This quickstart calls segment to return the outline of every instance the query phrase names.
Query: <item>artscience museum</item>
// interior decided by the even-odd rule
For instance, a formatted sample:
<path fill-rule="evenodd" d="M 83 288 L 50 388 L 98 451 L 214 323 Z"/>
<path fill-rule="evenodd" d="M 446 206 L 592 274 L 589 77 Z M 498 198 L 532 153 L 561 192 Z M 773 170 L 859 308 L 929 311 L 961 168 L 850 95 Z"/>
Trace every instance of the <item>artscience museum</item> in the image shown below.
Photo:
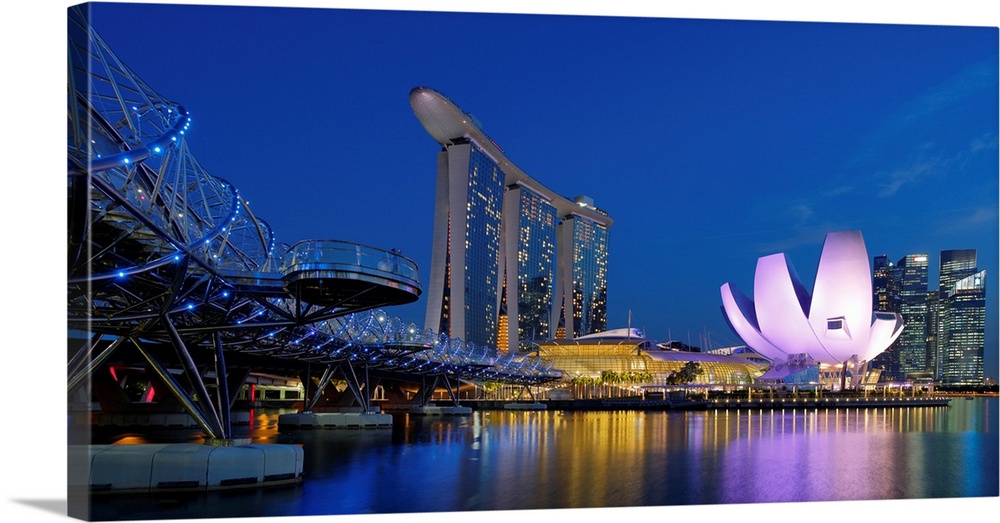
<path fill-rule="evenodd" d="M 872 311 L 872 278 L 867 251 L 860 231 L 843 231 L 826 234 L 812 292 L 806 289 L 786 255 L 782 253 L 761 257 L 757 262 L 751 299 L 733 283 L 728 282 L 721 286 L 722 310 L 733 331 L 750 347 L 771 361 L 773 369 L 786 368 L 793 362 L 812 362 L 827 366 L 840 366 L 841 382 L 849 375 L 853 387 L 861 381 L 866 371 L 868 362 L 888 348 L 900 335 L 904 327 L 902 317 L 897 313 Z"/>

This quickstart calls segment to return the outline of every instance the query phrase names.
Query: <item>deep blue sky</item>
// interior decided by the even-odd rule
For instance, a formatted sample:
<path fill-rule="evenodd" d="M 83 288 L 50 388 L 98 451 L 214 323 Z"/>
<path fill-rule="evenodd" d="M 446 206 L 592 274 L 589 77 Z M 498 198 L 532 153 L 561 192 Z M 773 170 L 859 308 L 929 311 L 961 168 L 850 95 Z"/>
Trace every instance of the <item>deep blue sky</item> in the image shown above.
<path fill-rule="evenodd" d="M 719 286 L 729 280 L 750 292 L 757 257 L 784 251 L 810 286 L 826 231 L 862 229 L 870 256 L 886 253 L 894 262 L 909 253 L 929 252 L 931 285 L 936 285 L 939 250 L 977 248 L 980 267 L 988 270 L 987 368 L 996 371 L 998 258 L 997 29 L 971 27 L 344 10 L 332 9 L 94 4 L 92 23 L 120 58 L 161 94 L 184 104 L 194 117 L 188 144 L 206 170 L 234 182 L 283 241 L 341 239 L 401 250 L 420 265 L 422 282 L 428 281 L 436 144 L 413 115 L 406 95 L 415 86 L 433 87 L 476 116 L 513 161 L 539 181 L 567 196 L 586 194 L 617 220 L 610 233 L 609 328 L 624 327 L 629 319 L 657 340 L 672 338 L 702 346 L 707 331 L 713 346 L 740 343 L 720 314 Z M 422 325 L 424 299 L 389 312 Z"/>
<path fill-rule="evenodd" d="M 704 328 L 727 335 L 718 307 L 718 286 L 729 279 L 749 289 L 757 256 L 787 247 L 802 277 L 813 275 L 823 235 L 831 228 L 861 227 L 872 255 L 975 247 L 990 275 L 987 374 L 997 376 L 997 34 L 994 30 L 747 22 L 590 21 L 587 32 L 568 18 L 501 17 L 521 25 L 519 33 L 488 25 L 413 23 L 401 27 L 387 15 L 367 26 L 304 17 L 295 24 L 271 11 L 242 28 L 169 15 L 172 8 L 147 17 L 108 19 L 98 25 L 124 58 L 162 93 L 185 103 L 197 116 L 190 143 L 205 167 L 238 183 L 287 242 L 309 237 L 357 239 L 385 248 L 398 247 L 427 267 L 435 145 L 410 112 L 405 94 L 416 84 L 435 87 L 475 114 L 517 163 L 561 193 L 589 193 L 618 220 L 612 231 L 611 322 L 621 325 L 631 307 L 636 321 L 657 337 Z M 25 400 L 8 405 L 17 427 L 4 432 L 9 469 L 4 512 L 31 521 L 65 519 L 65 396 L 56 379 L 65 364 L 64 193 L 65 8 L 72 2 L 6 2 L 0 22 L 5 73 L 2 148 L 6 166 L 2 216 L 6 308 L 4 397 Z M 708 18 L 895 22 L 998 27 L 1000 16 L 981 0 L 899 3 L 876 0 L 789 2 L 782 0 L 705 0 L 657 6 L 643 0 L 619 0 L 572 8 L 574 12 Z M 894 502 L 810 503 L 810 519 L 833 522 L 847 508 L 885 516 L 952 517 L 957 513 L 996 513 L 998 497 Z M 350 5 L 403 8 L 566 12 L 544 0 L 481 1 L 354 0 Z M 776 511 L 799 511 L 803 505 L 669 507 L 672 515 L 771 522 Z M 610 511 L 614 516 L 662 518 L 662 507 Z M 420 320 L 420 305 L 392 312 Z M 987 85 L 974 81 L 977 64 L 989 71 Z M 510 518 L 499 511 L 475 516 L 489 522 Z M 467 514 L 433 514 L 434 521 L 467 519 Z M 517 515 L 528 520 L 552 518 L 542 511 Z M 311 4 L 347 5 L 350 0 L 307 0 Z M 615 39 L 605 33 L 623 27 Z"/>

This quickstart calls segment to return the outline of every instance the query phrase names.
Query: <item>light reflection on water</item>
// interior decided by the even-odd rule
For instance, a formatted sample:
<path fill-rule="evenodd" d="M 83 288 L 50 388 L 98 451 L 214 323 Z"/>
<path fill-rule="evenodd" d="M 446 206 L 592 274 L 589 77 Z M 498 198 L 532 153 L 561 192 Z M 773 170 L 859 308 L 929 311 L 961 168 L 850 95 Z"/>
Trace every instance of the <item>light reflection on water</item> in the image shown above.
<path fill-rule="evenodd" d="M 481 510 L 645 506 L 732 503 L 998 496 L 998 439 L 996 398 L 955 399 L 948 408 L 860 408 L 836 410 L 725 410 L 694 412 L 479 412 L 460 418 L 396 416 L 392 430 L 317 430 L 277 433 L 274 414 L 257 418 L 249 431 L 255 441 L 302 444 L 305 455 L 305 481 L 297 487 L 173 497 L 169 500 L 116 497 L 94 503 L 96 519 L 115 519 L 421 512 Z"/>

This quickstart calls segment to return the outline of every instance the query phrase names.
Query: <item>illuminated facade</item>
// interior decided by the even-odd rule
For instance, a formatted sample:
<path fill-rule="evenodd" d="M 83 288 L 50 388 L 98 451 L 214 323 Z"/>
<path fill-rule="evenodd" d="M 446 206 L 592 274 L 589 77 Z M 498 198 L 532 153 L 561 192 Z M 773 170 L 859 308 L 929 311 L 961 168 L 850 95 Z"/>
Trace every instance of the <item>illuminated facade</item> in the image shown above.
<path fill-rule="evenodd" d="M 553 368 L 561 371 L 563 384 L 578 382 L 580 378 L 596 380 L 610 374 L 619 378 L 625 377 L 626 385 L 664 385 L 672 375 L 681 371 L 690 361 L 699 365 L 691 385 L 749 385 L 764 372 L 764 367 L 749 358 L 733 355 L 667 350 L 662 349 L 633 328 L 629 336 L 626 328 L 612 331 L 596 333 L 569 340 L 552 340 L 529 343 L 527 348 L 538 355 L 541 359 L 553 362 Z"/>
<path fill-rule="evenodd" d="M 873 306 L 875 311 L 886 312 L 899 312 L 899 272 L 894 264 L 889 260 L 887 255 L 881 255 L 873 258 Z M 879 370 L 883 380 L 890 381 L 897 380 L 902 378 L 900 371 L 898 346 L 895 342 L 885 351 L 874 358 L 870 364 L 870 368 Z"/>
<path fill-rule="evenodd" d="M 428 319 L 433 315 L 435 321 L 426 324 L 435 330 L 480 345 L 495 345 L 499 304 L 496 290 L 500 284 L 499 250 L 504 186 L 504 174 L 493 157 L 475 143 L 467 141 L 453 144 L 438 157 L 437 191 L 438 201 L 434 222 L 434 247 L 432 254 L 429 299 L 435 306 L 428 308 Z M 432 285 L 446 280 L 450 285 Z"/>
<path fill-rule="evenodd" d="M 733 330 L 749 346 L 776 364 L 804 354 L 817 362 L 833 365 L 844 364 L 854 368 L 853 376 L 859 379 L 864 364 L 885 350 L 903 332 L 903 320 L 897 312 L 873 312 L 871 268 L 861 231 L 829 232 L 824 242 L 812 294 L 802 284 L 790 262 L 783 253 L 758 258 L 754 281 L 753 301 L 730 282 L 721 287 L 723 311 Z"/>
<path fill-rule="evenodd" d="M 877 310 L 898 311 L 903 317 L 906 328 L 890 349 L 873 360 L 872 367 L 882 370 L 882 380 L 931 379 L 946 384 L 978 384 L 983 380 L 982 355 L 985 325 L 985 271 L 977 272 L 976 251 L 972 249 L 941 251 L 940 256 L 938 289 L 928 290 L 928 255 L 924 253 L 912 254 L 900 259 L 895 266 L 883 255 L 874 259 L 874 303 Z"/>
<path fill-rule="evenodd" d="M 606 330 L 607 257 L 608 232 L 606 227 L 593 220 L 578 216 L 570 216 L 562 221 L 558 230 L 560 245 L 560 252 L 569 254 L 560 258 L 560 277 L 556 289 L 556 295 L 562 297 L 561 308 L 553 310 L 552 323 L 558 323 L 560 313 L 565 315 L 566 325 L 572 325 L 572 332 L 567 334 L 572 338 Z"/>
<path fill-rule="evenodd" d="M 510 340 L 546 338 L 550 336 L 551 314 L 554 301 L 554 283 L 556 264 L 556 238 L 557 210 L 548 199 L 522 184 L 514 184 L 509 187 L 505 196 L 505 207 L 517 210 L 506 214 L 507 226 L 504 230 L 510 238 L 506 252 L 506 267 L 517 269 L 507 271 L 505 288 L 508 307 L 508 332 L 504 339 Z M 499 344 L 502 349 L 510 348 L 510 341 Z"/>
<path fill-rule="evenodd" d="M 906 328 L 894 345 L 894 349 L 899 355 L 900 372 L 905 379 L 906 375 L 927 377 L 934 365 L 933 360 L 928 353 L 927 339 L 928 331 L 927 323 L 928 309 L 927 295 L 928 289 L 928 253 L 918 253 L 907 255 L 898 261 L 896 267 L 899 283 L 899 311 L 903 318 Z"/>
<path fill-rule="evenodd" d="M 614 221 L 587 197 L 565 198 L 532 179 L 507 159 L 502 149 L 482 131 L 480 123 L 438 92 L 425 88 L 414 88 L 409 95 L 412 108 L 425 129 L 442 147 L 438 155 L 433 245 L 427 296 L 425 327 L 478 345 L 497 346 L 507 352 L 516 350 L 519 340 L 553 338 L 561 321 L 567 326 L 567 335 L 578 336 L 606 329 L 608 229 Z M 505 337 L 499 336 L 501 303 L 507 306 Z"/>
<path fill-rule="evenodd" d="M 507 335 L 509 331 L 508 322 L 508 315 L 505 306 L 502 305 L 498 320 L 498 336 L 497 347 L 506 347 L 508 342 Z"/>
<path fill-rule="evenodd" d="M 939 269 L 938 288 L 933 297 L 929 297 L 928 342 L 928 350 L 934 357 L 934 376 L 936 380 L 945 381 L 945 364 L 949 358 L 948 339 L 948 331 L 945 322 L 950 302 L 949 297 L 954 290 L 957 282 L 972 275 L 977 272 L 977 253 L 975 249 L 941 250 L 939 258 Z"/>
<path fill-rule="evenodd" d="M 985 288 L 986 270 L 972 274 L 955 282 L 947 297 L 943 317 L 943 337 L 946 349 L 943 353 L 941 380 L 944 384 L 965 385 L 977 385 L 982 383 L 984 375 L 983 356 L 985 337 L 985 307 L 986 297 Z"/>
<path fill-rule="evenodd" d="M 960 250 L 949 250 L 941 251 L 939 261 L 939 295 L 942 299 L 946 299 L 953 290 L 957 282 L 977 272 L 977 253 L 975 249 L 964 249 Z"/>

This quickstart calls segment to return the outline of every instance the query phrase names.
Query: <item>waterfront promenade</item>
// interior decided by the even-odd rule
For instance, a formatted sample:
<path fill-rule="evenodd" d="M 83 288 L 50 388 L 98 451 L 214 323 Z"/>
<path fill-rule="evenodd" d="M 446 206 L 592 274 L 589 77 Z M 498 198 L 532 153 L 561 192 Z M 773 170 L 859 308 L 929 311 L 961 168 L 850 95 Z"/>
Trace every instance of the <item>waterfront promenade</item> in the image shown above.
<path fill-rule="evenodd" d="M 946 396 L 930 395 L 931 396 L 901 397 L 847 396 L 772 398 L 765 397 L 743 398 L 734 397 L 703 399 L 644 399 L 639 397 L 563 400 L 539 400 L 536 404 L 544 405 L 544 410 L 586 411 L 591 410 L 701 410 L 738 409 L 811 409 L 866 408 L 921 407 L 941 407 L 948 406 L 954 398 Z M 519 403 L 508 400 L 463 400 L 461 404 L 477 410 L 511 410 L 510 405 Z"/>

